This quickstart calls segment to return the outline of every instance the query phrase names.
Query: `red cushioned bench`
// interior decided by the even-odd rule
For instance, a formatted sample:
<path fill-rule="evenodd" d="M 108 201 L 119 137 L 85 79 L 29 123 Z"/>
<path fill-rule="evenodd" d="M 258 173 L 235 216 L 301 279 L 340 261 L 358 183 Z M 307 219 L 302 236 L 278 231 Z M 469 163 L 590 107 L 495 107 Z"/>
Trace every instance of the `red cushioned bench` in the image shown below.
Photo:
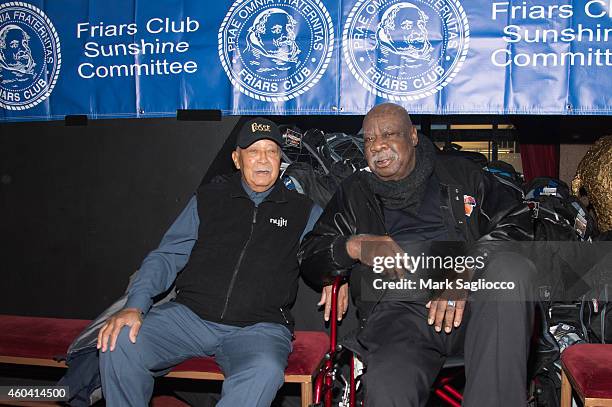
<path fill-rule="evenodd" d="M 572 403 L 572 389 L 576 391 L 584 407 L 612 407 L 612 344 L 577 344 L 567 348 L 561 355 L 562 369 L 561 407 L 570 407 Z"/>
<path fill-rule="evenodd" d="M 65 362 L 58 362 L 53 358 L 65 354 L 70 344 L 91 321 L 85 320 L 50 318 L 27 317 L 8 315 L 0 315 L 0 363 L 54 367 L 66 367 Z M 289 357 L 288 364 L 285 374 L 285 383 L 301 383 L 301 403 L 303 407 L 309 406 L 312 401 L 312 388 L 313 376 L 329 347 L 329 338 L 325 332 L 296 331 L 293 346 L 293 350 Z M 213 358 L 206 357 L 190 359 L 175 367 L 166 377 L 206 380 L 223 380 L 223 375 Z"/>

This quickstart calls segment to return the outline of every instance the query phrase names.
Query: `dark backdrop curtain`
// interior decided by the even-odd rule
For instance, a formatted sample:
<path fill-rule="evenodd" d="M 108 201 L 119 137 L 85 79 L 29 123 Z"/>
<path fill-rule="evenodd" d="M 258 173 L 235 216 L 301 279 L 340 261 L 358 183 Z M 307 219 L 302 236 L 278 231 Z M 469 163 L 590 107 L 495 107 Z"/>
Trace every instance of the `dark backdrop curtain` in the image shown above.
<path fill-rule="evenodd" d="M 528 182 L 534 178 L 547 176 L 548 177 L 559 178 L 559 144 L 522 144 L 521 142 L 520 147 L 522 165 L 525 181 Z"/>

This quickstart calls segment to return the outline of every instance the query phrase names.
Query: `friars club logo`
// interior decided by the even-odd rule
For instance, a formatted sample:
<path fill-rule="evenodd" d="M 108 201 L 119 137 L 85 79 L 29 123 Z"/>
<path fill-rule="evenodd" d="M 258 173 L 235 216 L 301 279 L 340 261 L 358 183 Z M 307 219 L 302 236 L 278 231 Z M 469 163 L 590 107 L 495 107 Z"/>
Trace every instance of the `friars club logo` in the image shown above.
<path fill-rule="evenodd" d="M 302 94 L 316 84 L 325 71 L 331 58 L 334 40 L 334 30 L 330 15 L 320 0 L 237 0 L 230 8 L 220 28 L 219 35 L 219 54 L 222 65 L 232 84 L 243 93 L 255 99 L 270 102 L 286 101 Z"/>
<path fill-rule="evenodd" d="M 360 83 L 369 91 L 389 100 L 400 101 L 411 101 L 432 95 L 440 90 L 450 82 L 458 72 L 466 58 L 469 45 L 469 27 L 466 14 L 458 0 L 358 0 L 350 12 L 343 31 L 343 43 L 344 55 L 351 72 Z"/>
<path fill-rule="evenodd" d="M 60 43 L 57 33 L 51 21 L 40 9 L 24 2 L 7 2 L 0 5 L 0 107 L 10 110 L 23 110 L 31 108 L 46 99 L 51 93 L 56 83 L 59 73 L 61 64 Z"/>

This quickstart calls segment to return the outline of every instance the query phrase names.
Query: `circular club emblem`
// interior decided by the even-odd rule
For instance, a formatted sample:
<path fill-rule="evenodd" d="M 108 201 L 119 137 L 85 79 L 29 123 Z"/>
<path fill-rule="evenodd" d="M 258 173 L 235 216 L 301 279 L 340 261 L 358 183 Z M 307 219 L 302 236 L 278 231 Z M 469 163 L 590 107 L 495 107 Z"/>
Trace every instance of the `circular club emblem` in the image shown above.
<path fill-rule="evenodd" d="M 258 100 L 270 102 L 286 101 L 302 94 L 316 84 L 325 71 L 331 58 L 334 40 L 334 30 L 330 15 L 320 0 L 237 0 L 230 8 L 220 27 L 219 36 L 219 54 L 222 65 L 232 84 L 243 93 Z"/>
<path fill-rule="evenodd" d="M 344 54 L 350 70 L 357 80 L 369 91 L 389 100 L 400 101 L 414 100 L 432 95 L 448 84 L 458 72 L 466 58 L 469 45 L 469 27 L 466 14 L 458 0 L 358 0 L 350 12 L 343 31 L 343 42 Z"/>
<path fill-rule="evenodd" d="M 31 108 L 46 99 L 51 93 L 58 79 L 61 64 L 60 43 L 57 33 L 52 23 L 43 11 L 27 3 L 21 2 L 8 2 L 0 5 L 0 107 L 10 110 L 23 110 Z"/>

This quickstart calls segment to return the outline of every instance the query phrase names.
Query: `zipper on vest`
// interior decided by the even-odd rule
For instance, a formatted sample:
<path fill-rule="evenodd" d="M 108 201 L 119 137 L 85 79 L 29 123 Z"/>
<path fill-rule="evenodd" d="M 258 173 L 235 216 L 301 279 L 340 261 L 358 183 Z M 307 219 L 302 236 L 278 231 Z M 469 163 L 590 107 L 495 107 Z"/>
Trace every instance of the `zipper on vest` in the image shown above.
<path fill-rule="evenodd" d="M 255 206 L 252 219 L 251 227 L 250 231 L 249 236 L 239 256 L 238 260 L 234 269 L 232 277 L 225 300 L 224 307 L 220 317 L 220 319 L 223 319 L 227 310 L 229 304 L 229 300 L 234 287 L 238 272 L 249 244 L 253 234 L 255 223 L 256 225 L 256 217 L 258 208 L 259 207 Z"/>
<path fill-rule="evenodd" d="M 282 307 L 278 309 L 280 310 L 280 311 L 284 320 L 287 325 L 291 325 L 290 324 L 286 316 Z"/>

